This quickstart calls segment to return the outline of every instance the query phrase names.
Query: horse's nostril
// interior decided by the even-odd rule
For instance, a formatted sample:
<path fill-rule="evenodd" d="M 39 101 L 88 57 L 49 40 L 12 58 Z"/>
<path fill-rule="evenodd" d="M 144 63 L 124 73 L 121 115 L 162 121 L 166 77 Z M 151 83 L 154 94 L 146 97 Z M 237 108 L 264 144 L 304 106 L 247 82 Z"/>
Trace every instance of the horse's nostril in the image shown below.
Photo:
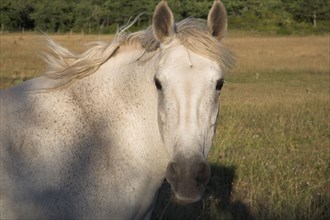
<path fill-rule="evenodd" d="M 174 162 L 173 162 L 169 164 L 168 171 L 172 176 L 177 176 L 178 175 L 178 171 L 177 164 Z"/>
<path fill-rule="evenodd" d="M 201 162 L 199 165 L 199 170 L 198 168 L 199 172 L 200 173 L 204 173 L 205 172 L 207 168 L 207 164 L 205 162 Z"/>
<path fill-rule="evenodd" d="M 205 184 L 209 181 L 210 175 L 210 170 L 209 165 L 205 162 L 201 162 L 199 165 L 198 170 L 197 177 L 196 179 L 199 184 Z"/>
<path fill-rule="evenodd" d="M 167 168 L 167 170 L 166 177 L 169 182 L 172 182 L 176 180 L 177 178 L 178 173 L 176 172 L 178 171 L 177 168 L 177 164 L 174 162 L 170 162 Z"/>
<path fill-rule="evenodd" d="M 170 172 L 175 173 L 177 172 L 176 163 L 172 162 L 172 164 L 171 162 L 169 166 Z"/>

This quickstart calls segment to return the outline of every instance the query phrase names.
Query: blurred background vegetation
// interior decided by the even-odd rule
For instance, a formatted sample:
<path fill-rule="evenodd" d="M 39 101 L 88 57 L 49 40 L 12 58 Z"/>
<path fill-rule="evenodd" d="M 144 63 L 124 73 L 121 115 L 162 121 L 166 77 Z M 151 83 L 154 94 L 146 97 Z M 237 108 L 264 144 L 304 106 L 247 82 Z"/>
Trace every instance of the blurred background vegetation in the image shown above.
<path fill-rule="evenodd" d="M 53 33 L 78 32 L 85 33 L 94 33 L 102 34 L 115 32 L 118 26 L 122 26 L 140 13 L 144 12 L 135 28 L 138 29 L 150 25 L 153 11 L 156 4 L 160 1 L 150 0 L 56 0 L 51 1 L 47 0 L 0 0 L 0 18 L 1 32 L 10 32 L 41 31 Z M 246 30 L 260 32 L 268 32 L 282 34 L 313 34 L 328 33 L 330 25 L 330 12 L 329 1 L 322 0 L 223 0 L 228 12 L 229 20 L 229 24 L 232 29 Z M 189 16 L 205 19 L 213 1 L 209 0 L 167 0 L 175 15 L 176 20 L 180 20 Z"/>

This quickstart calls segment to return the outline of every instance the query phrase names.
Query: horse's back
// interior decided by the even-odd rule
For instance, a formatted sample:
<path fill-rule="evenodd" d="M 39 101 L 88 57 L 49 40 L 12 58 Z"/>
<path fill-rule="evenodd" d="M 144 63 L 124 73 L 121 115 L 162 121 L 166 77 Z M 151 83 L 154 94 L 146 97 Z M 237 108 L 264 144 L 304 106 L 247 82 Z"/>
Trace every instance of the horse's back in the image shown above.
<path fill-rule="evenodd" d="M 54 138 L 54 133 L 61 132 L 62 139 L 70 137 L 72 132 L 78 129 L 78 124 L 84 122 L 81 116 L 81 108 L 75 103 L 74 98 L 70 97 L 67 92 L 46 92 L 31 90 L 31 84 L 38 83 L 38 80 L 32 80 L 7 90 L 2 90 L 0 94 L 1 106 L 0 120 L 1 124 L 1 139 L 2 147 L 7 147 L 8 150 L 10 144 L 11 148 L 20 144 L 21 150 L 25 150 L 22 147 L 26 145 L 35 145 L 35 148 L 45 145 L 49 146 L 54 145 L 54 139 L 58 139 L 59 137 Z M 80 120 L 76 119 L 80 116 Z M 74 126 L 75 130 L 71 130 Z M 40 145 L 36 146 L 38 142 Z"/>
<path fill-rule="evenodd" d="M 63 184 L 63 177 L 65 177 L 65 167 L 72 156 L 74 150 L 70 147 L 76 146 L 79 139 L 83 134 L 79 133 L 85 125 L 79 109 L 73 102 L 71 98 L 62 92 L 35 92 L 30 90 L 31 86 L 39 81 L 32 80 L 15 87 L 1 91 L 0 97 L 1 103 L 0 123 L 1 173 L 1 219 L 12 219 L 26 217 L 41 218 L 45 217 L 52 218 L 52 214 L 56 211 L 56 206 L 61 206 L 61 204 L 54 204 L 53 207 L 45 207 L 45 204 L 51 204 L 51 202 L 46 200 L 55 196 L 57 188 Z M 70 216 L 61 215 L 65 218 Z"/>

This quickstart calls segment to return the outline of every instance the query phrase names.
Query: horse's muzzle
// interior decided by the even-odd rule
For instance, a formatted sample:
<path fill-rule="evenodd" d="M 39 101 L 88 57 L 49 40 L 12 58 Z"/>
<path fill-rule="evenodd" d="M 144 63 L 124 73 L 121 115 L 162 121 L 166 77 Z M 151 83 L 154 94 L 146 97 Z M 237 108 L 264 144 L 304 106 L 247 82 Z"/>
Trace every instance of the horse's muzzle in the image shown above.
<path fill-rule="evenodd" d="M 206 160 L 200 155 L 196 155 L 187 159 L 183 156 L 177 155 L 168 165 L 166 173 L 166 180 L 170 183 L 176 199 L 180 203 L 191 203 L 199 201 L 204 193 L 206 184 L 209 182 L 210 176 L 210 168 Z"/>

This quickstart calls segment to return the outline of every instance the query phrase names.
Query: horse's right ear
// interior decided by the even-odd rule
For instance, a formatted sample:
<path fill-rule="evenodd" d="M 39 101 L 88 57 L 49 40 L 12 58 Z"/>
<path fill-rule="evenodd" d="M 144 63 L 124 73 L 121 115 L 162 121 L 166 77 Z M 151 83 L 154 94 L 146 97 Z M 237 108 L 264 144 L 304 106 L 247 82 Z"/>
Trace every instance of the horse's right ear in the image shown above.
<path fill-rule="evenodd" d="M 209 12 L 207 20 L 208 24 L 209 31 L 211 35 L 219 40 L 221 40 L 225 35 L 227 31 L 227 13 L 225 8 L 223 4 L 220 0 L 215 0 L 211 9 Z"/>
<path fill-rule="evenodd" d="M 171 10 L 168 5 L 166 0 L 162 0 L 156 7 L 153 16 L 153 32 L 155 37 L 159 42 L 164 43 L 171 39 L 175 32 L 174 27 L 174 17 Z"/>

